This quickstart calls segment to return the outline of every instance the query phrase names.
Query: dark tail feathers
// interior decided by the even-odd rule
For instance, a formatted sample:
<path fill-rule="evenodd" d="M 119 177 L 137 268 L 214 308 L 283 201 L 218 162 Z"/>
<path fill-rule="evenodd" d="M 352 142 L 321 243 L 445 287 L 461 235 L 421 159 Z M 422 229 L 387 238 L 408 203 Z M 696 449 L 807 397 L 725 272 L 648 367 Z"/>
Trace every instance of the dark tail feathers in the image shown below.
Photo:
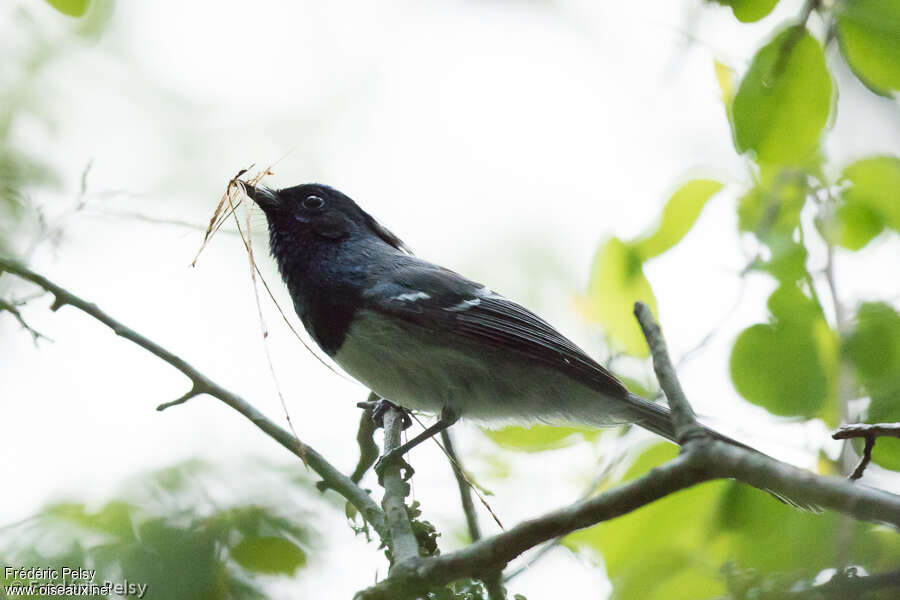
<path fill-rule="evenodd" d="M 634 422 L 639 425 L 677 444 L 674 426 L 672 422 L 669 408 L 665 406 L 645 400 L 637 395 L 629 394 L 630 408 L 634 414 Z M 781 502 L 793 506 L 798 509 L 816 513 L 822 513 L 821 507 L 792 499 L 774 491 L 765 490 L 772 496 Z M 771 458 L 767 455 L 749 446 L 705 426 L 700 425 L 706 432 L 716 439 L 762 455 Z"/>

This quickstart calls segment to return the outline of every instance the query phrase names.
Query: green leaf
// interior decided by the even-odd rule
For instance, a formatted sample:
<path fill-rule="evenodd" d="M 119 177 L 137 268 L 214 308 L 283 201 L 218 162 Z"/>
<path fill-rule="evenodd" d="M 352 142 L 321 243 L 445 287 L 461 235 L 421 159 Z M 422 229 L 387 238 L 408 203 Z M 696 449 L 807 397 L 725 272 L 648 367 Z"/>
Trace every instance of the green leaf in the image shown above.
<path fill-rule="evenodd" d="M 635 249 L 617 238 L 610 238 L 598 251 L 594 259 L 586 295 L 579 299 L 579 307 L 587 318 L 601 323 L 607 333 L 631 355 L 643 357 L 650 353 L 633 313 L 634 302 L 643 301 L 657 314 L 655 297 L 642 269 L 642 258 Z"/>
<path fill-rule="evenodd" d="M 306 554 L 300 547 L 284 538 L 276 537 L 247 537 L 231 549 L 230 553 L 232 558 L 240 565 L 247 570 L 259 573 L 291 575 L 306 564 L 307 559 Z"/>
<path fill-rule="evenodd" d="M 804 328 L 788 326 L 758 324 L 745 329 L 738 337 L 733 347 L 730 362 L 730 369 L 732 380 L 739 394 L 749 401 L 765 408 L 775 415 L 813 417 L 821 410 L 825 399 L 827 379 L 816 355 L 815 341 Z"/>
<path fill-rule="evenodd" d="M 900 0 L 854 0 L 840 3 L 836 21 L 838 37 L 842 54 L 860 79 L 875 90 L 900 90 Z"/>
<path fill-rule="evenodd" d="M 128 503 L 120 501 L 111 501 L 104 505 L 101 509 L 94 513 L 85 512 L 84 504 L 63 503 L 52 506 L 47 510 L 47 514 L 91 530 L 107 534 L 121 541 L 131 540 L 134 536 L 134 524 L 138 511 L 136 507 Z"/>
<path fill-rule="evenodd" d="M 761 241 L 766 242 L 770 236 L 791 236 L 800 221 L 800 214 L 806 201 L 807 189 L 805 174 L 792 169 L 772 169 L 767 167 L 761 170 L 761 181 L 738 200 L 738 226 L 741 231 L 753 232 Z"/>
<path fill-rule="evenodd" d="M 761 269 L 767 271 L 781 283 L 790 283 L 798 281 L 807 275 L 806 263 L 808 252 L 805 246 L 788 237 L 777 237 L 769 240 L 769 248 L 771 252 L 771 257 L 761 265 Z"/>
<path fill-rule="evenodd" d="M 861 248 L 882 231 L 885 226 L 900 232 L 900 159 L 890 156 L 879 156 L 855 162 L 845 168 L 842 174 L 842 180 L 849 184 L 841 192 L 839 205 L 835 215 L 836 241 L 843 246 L 855 250 Z"/>
<path fill-rule="evenodd" d="M 858 310 L 855 327 L 843 343 L 843 351 L 856 368 L 857 377 L 871 398 L 866 421 L 871 423 L 900 421 L 900 315 L 889 305 L 882 303 L 865 303 Z M 873 460 L 884 467 L 900 471 L 900 440 L 883 438 L 876 443 L 873 453 Z"/>
<path fill-rule="evenodd" d="M 695 179 L 684 184 L 671 196 L 663 210 L 662 216 L 658 227 L 651 233 L 641 239 L 635 240 L 632 244 L 640 256 L 644 259 L 655 257 L 668 250 L 679 242 L 690 230 L 699 216 L 707 201 L 722 189 L 723 184 L 719 182 L 705 179 Z"/>
<path fill-rule="evenodd" d="M 496 444 L 507 449 L 529 452 L 538 452 L 567 447 L 585 439 L 595 439 L 599 434 L 599 430 L 591 428 L 560 427 L 544 425 L 535 425 L 529 427 L 509 426 L 496 430 L 483 430 L 484 434 Z"/>
<path fill-rule="evenodd" d="M 739 394 L 749 401 L 765 408 L 775 415 L 812 417 L 819 416 L 827 401 L 833 398 L 836 382 L 838 355 L 836 338 L 822 315 L 820 307 L 791 283 L 778 288 L 769 299 L 769 308 L 775 320 L 770 324 L 756 324 L 744 330 L 735 341 L 730 358 L 730 370 L 732 381 Z"/>
<path fill-rule="evenodd" d="M 735 140 L 739 152 L 755 152 L 757 162 L 784 164 L 800 164 L 816 151 L 822 131 L 827 122 L 831 106 L 832 85 L 820 43 L 805 30 L 792 27 L 782 32 L 771 42 L 758 51 L 735 96 L 732 109 Z"/>
<path fill-rule="evenodd" d="M 61 13 L 69 16 L 80 17 L 86 13 L 91 3 L 91 0 L 46 0 L 48 3 Z"/>
<path fill-rule="evenodd" d="M 872 454 L 872 460 L 884 468 L 900 472 L 900 439 L 888 437 L 882 437 L 878 439 Z M 895 395 L 893 398 L 882 398 L 877 402 L 872 402 L 869 408 L 866 421 L 872 423 L 897 422 L 900 417 L 900 402 Z"/>
<path fill-rule="evenodd" d="M 884 303 L 864 303 L 857 312 L 855 328 L 845 341 L 844 350 L 857 368 L 860 376 L 870 392 L 877 396 L 894 393 L 893 379 L 900 376 L 900 315 L 890 306 Z"/>
<path fill-rule="evenodd" d="M 716 0 L 720 5 L 730 6 L 734 15 L 740 22 L 745 23 L 754 22 L 759 20 L 770 14 L 779 0 Z"/>
<path fill-rule="evenodd" d="M 845 202 L 837 206 L 834 217 L 834 227 L 833 238 L 834 242 L 843 247 L 855 251 L 861 249 L 884 230 L 884 221 L 882 215 L 870 207 L 858 202 Z"/>

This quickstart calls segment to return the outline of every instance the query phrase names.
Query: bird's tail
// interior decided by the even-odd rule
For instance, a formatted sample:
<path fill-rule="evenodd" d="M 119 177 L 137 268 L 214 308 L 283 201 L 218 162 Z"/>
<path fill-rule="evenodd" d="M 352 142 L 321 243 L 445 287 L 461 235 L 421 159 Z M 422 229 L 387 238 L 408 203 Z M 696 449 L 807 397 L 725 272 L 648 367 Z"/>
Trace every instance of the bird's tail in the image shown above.
<path fill-rule="evenodd" d="M 632 414 L 635 423 L 673 442 L 678 444 L 673 423 L 671 419 L 671 412 L 668 407 L 648 401 L 634 394 L 629 394 L 629 409 Z M 765 490 L 779 501 L 802 510 L 818 513 L 822 511 L 821 507 L 787 497 L 780 493 L 769 490 Z M 766 454 L 703 425 L 700 425 L 704 431 L 717 440 L 745 449 L 769 458 Z"/>
<path fill-rule="evenodd" d="M 632 402 L 629 406 L 635 417 L 635 423 L 673 442 L 677 443 L 676 433 L 669 408 L 660 404 L 648 401 L 634 394 L 629 394 L 629 398 Z M 700 425 L 703 430 L 716 439 L 755 452 L 763 454 L 753 448 L 705 426 Z"/>

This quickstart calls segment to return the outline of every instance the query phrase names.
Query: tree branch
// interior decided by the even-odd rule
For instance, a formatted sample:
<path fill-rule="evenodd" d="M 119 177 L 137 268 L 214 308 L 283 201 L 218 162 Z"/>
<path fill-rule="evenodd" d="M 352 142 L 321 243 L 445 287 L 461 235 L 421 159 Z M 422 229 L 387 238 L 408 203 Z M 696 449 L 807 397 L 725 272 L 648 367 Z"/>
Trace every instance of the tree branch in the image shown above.
<path fill-rule="evenodd" d="M 271 421 L 243 398 L 229 391 L 208 378 L 181 358 L 149 339 L 117 321 L 94 304 L 84 300 L 15 261 L 0 257 L 0 271 L 7 271 L 35 284 L 51 293 L 55 298 L 51 308 L 55 311 L 67 304 L 83 312 L 111 328 L 113 332 L 143 348 L 180 371 L 192 382 L 192 389 L 176 402 L 182 402 L 195 395 L 207 394 L 220 400 L 244 416 L 260 429 L 288 450 L 301 458 L 338 493 L 349 501 L 383 538 L 386 533 L 384 514 L 372 498 L 362 489 L 332 465 L 312 447 L 301 442 L 290 433 Z"/>
<path fill-rule="evenodd" d="M 589 499 L 549 513 L 537 519 L 523 522 L 500 534 L 486 538 L 455 552 L 428 558 L 416 558 L 395 564 L 389 577 L 378 584 L 358 593 L 354 600 L 399 600 L 416 597 L 435 587 L 469 576 L 478 577 L 503 568 L 506 563 L 537 544 L 588 526 L 620 516 L 674 492 L 705 480 L 709 477 L 694 466 L 689 455 L 683 455 L 653 470 L 645 476 Z"/>
<path fill-rule="evenodd" d="M 881 424 L 855 424 L 845 425 L 832 435 L 832 438 L 837 440 L 841 439 L 864 438 L 865 442 L 863 453 L 857 466 L 849 476 L 850 481 L 861 478 L 871 459 L 877 437 L 893 437 L 900 438 L 900 423 L 883 423 Z"/>
<path fill-rule="evenodd" d="M 691 406 L 684 393 L 678 380 L 659 326 L 654 318 L 650 309 L 646 304 L 639 302 L 635 304 L 634 313 L 640 325 L 649 346 L 653 360 L 654 370 L 661 387 L 665 394 L 671 411 L 673 423 L 678 441 L 683 446 L 693 439 L 709 437 L 698 424 Z"/>
<path fill-rule="evenodd" d="M 841 426 L 832 436 L 833 439 L 863 438 L 874 437 L 891 437 L 900 438 L 900 423 L 890 423 L 868 424 L 859 423 Z"/>
<path fill-rule="evenodd" d="M 382 473 L 384 492 L 382 503 L 386 524 L 390 537 L 391 556 L 393 565 L 419 556 L 419 545 L 412 528 L 405 500 L 411 490 L 402 471 L 409 466 L 404 464 L 402 457 L 398 456 L 385 463 Z M 401 446 L 401 436 L 403 429 L 403 414 L 400 409 L 391 406 L 384 412 L 384 445 L 383 450 L 384 456 Z"/>

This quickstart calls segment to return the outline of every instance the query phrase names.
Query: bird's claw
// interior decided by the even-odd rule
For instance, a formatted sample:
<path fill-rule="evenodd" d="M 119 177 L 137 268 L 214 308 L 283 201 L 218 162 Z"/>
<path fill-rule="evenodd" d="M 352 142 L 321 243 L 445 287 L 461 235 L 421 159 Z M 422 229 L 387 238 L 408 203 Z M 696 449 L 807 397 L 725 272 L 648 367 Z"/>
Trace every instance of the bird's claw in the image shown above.
<path fill-rule="evenodd" d="M 384 416 L 388 409 L 393 408 L 401 413 L 402 427 L 404 431 L 412 425 L 412 420 L 410 416 L 409 411 L 385 399 L 381 398 L 372 405 L 372 418 L 377 428 L 383 428 L 384 424 Z"/>
<path fill-rule="evenodd" d="M 404 481 L 409 480 L 414 473 L 413 467 L 403 458 L 402 454 L 394 450 L 392 450 L 381 456 L 376 462 L 373 468 L 378 477 L 379 484 L 383 485 L 384 470 L 393 465 L 398 465 L 401 476 Z"/>

